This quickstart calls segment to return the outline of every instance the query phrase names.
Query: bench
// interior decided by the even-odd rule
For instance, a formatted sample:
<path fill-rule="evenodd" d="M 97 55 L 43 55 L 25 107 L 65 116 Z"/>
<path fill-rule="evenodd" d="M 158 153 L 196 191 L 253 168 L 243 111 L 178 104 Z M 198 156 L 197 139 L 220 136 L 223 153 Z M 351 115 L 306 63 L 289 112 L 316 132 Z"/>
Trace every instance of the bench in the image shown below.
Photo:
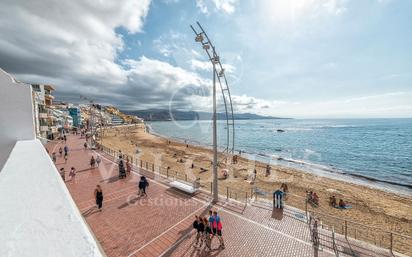
<path fill-rule="evenodd" d="M 175 181 L 170 182 L 169 185 L 174 188 L 176 188 L 187 193 L 192 194 L 193 194 L 198 191 L 198 188 L 193 185 L 186 183 L 178 181 L 175 180 Z"/>

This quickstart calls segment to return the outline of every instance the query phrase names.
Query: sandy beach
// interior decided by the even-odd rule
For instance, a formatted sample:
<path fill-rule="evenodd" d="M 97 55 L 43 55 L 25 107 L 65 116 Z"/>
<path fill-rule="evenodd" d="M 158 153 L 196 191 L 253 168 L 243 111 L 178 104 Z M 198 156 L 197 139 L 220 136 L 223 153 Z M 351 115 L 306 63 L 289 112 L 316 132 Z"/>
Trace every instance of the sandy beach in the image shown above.
<path fill-rule="evenodd" d="M 287 183 L 290 194 L 287 200 L 287 204 L 304 210 L 305 206 L 304 202 L 305 192 L 309 190 L 316 192 L 320 198 L 320 206 L 315 208 L 309 205 L 309 211 L 314 211 L 326 215 L 334 216 L 351 221 L 389 231 L 412 236 L 412 197 L 396 194 L 365 186 L 318 176 L 295 169 L 272 165 L 271 176 L 265 177 L 265 164 L 239 157 L 237 164 L 220 163 L 220 169 L 228 168 L 230 176 L 226 179 L 220 179 L 219 191 L 225 195 L 228 186 L 235 196 L 235 194 L 240 198 L 251 191 L 253 187 L 257 187 L 260 192 L 272 192 L 280 187 L 281 183 Z M 188 180 L 201 179 L 201 183 L 207 185 L 211 180 L 211 166 L 212 152 L 208 149 L 169 140 L 146 132 L 144 124 L 133 126 L 116 127 L 105 129 L 102 144 L 112 149 L 119 150 L 128 155 L 164 168 L 169 167 L 171 172 L 177 172 L 183 176 L 187 176 Z M 329 199 L 333 195 L 352 205 L 352 209 L 342 210 L 331 207 L 328 203 Z M 256 167 L 257 177 L 255 183 L 251 184 L 248 178 Z M 354 228 L 358 225 L 350 223 Z M 201 167 L 207 170 L 201 172 Z M 258 195 L 259 198 L 265 195 Z M 137 149 L 139 153 L 135 154 Z M 194 168 L 191 168 L 193 162 Z"/>

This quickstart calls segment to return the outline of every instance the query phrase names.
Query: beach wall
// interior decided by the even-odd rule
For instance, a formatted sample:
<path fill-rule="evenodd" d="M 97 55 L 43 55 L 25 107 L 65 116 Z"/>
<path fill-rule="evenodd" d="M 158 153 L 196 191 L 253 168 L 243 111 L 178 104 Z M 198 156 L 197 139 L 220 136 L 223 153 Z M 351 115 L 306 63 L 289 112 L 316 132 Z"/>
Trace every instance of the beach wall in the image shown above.
<path fill-rule="evenodd" d="M 0 170 L 1 170 L 17 140 L 33 140 L 35 137 L 35 131 L 33 113 L 32 94 L 32 90 L 30 85 L 18 82 L 10 75 L 0 68 L 0 91 L 2 92 L 0 95 Z"/>

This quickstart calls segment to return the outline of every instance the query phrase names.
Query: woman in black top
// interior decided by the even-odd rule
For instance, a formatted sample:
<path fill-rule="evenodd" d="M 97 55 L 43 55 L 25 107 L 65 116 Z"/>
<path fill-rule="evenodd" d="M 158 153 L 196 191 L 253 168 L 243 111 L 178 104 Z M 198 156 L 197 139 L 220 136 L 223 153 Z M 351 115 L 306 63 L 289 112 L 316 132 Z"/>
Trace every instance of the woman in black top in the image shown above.
<path fill-rule="evenodd" d="M 95 194 L 96 204 L 99 210 L 100 212 L 102 208 L 103 198 L 103 193 L 101 188 L 100 185 L 97 185 L 94 193 Z"/>
<path fill-rule="evenodd" d="M 201 247 L 203 242 L 203 236 L 205 229 L 205 225 L 204 225 L 202 217 L 199 217 L 198 219 L 197 230 L 196 241 L 196 245 L 199 241 L 200 238 L 200 245 L 197 247 Z"/>

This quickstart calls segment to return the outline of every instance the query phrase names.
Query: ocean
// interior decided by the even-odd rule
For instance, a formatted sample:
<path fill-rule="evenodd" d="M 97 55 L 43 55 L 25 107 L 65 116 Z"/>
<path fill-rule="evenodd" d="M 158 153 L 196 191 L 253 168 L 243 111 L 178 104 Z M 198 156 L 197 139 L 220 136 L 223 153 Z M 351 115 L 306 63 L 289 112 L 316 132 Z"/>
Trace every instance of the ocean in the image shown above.
<path fill-rule="evenodd" d="M 356 183 L 365 184 L 383 189 L 412 195 L 412 119 L 270 119 L 266 120 L 235 120 L 235 149 L 249 158 L 269 163 L 292 167 L 321 175 Z M 151 132 L 173 139 L 210 147 L 212 140 L 212 122 L 207 120 L 199 121 L 168 121 L 148 122 Z M 218 142 L 220 147 L 224 147 L 226 136 L 225 121 L 218 121 Z"/>

